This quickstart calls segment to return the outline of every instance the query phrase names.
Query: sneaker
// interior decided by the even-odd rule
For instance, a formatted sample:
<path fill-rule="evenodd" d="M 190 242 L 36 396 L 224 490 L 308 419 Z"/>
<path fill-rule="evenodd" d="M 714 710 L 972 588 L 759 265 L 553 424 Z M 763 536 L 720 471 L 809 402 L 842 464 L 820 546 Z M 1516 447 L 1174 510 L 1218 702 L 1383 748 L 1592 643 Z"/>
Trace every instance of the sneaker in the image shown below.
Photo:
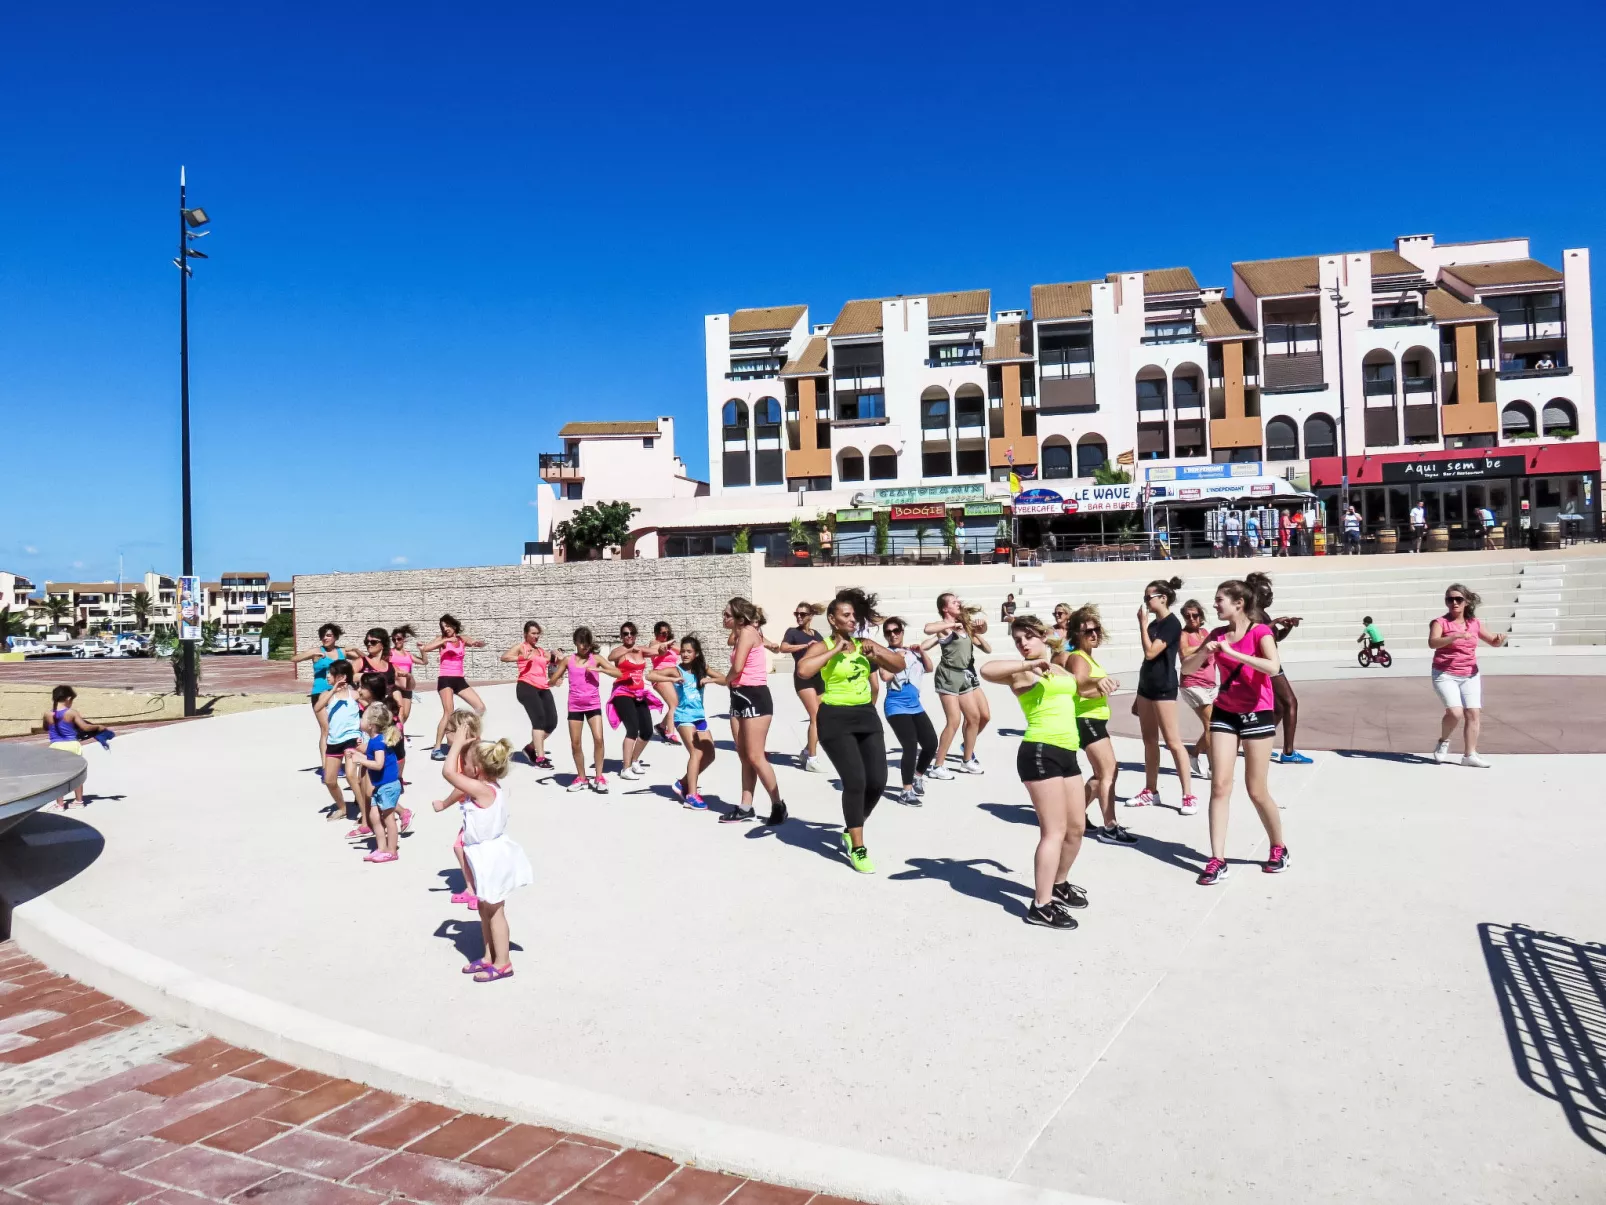
<path fill-rule="evenodd" d="M 1491 768 L 1491 763 L 1476 753 L 1470 753 L 1463 756 L 1460 764 L 1465 767 L 1484 768 Z"/>
<path fill-rule="evenodd" d="M 811 759 L 806 747 L 797 754 L 796 760 L 798 767 L 806 770 Z"/>
<path fill-rule="evenodd" d="M 1088 898 L 1084 889 L 1067 881 L 1054 884 L 1053 889 L 1053 902 L 1065 908 L 1080 909 L 1088 907 Z"/>
<path fill-rule="evenodd" d="M 592 790 L 598 793 L 605 794 L 610 794 L 610 788 L 606 776 L 602 774 L 598 774 L 591 782 Z"/>
<path fill-rule="evenodd" d="M 850 848 L 849 855 L 849 861 L 855 871 L 865 874 L 874 873 L 876 869 L 868 854 L 866 847 L 862 846 Z"/>
<path fill-rule="evenodd" d="M 1284 753 L 1280 759 L 1283 764 L 1302 764 L 1306 765 L 1313 764 L 1313 759 L 1297 751 L 1292 753 Z"/>
<path fill-rule="evenodd" d="M 763 824 L 771 826 L 777 826 L 785 822 L 789 817 L 789 813 L 784 801 L 776 801 L 772 806 L 772 812 L 764 818 Z"/>
<path fill-rule="evenodd" d="M 898 803 L 908 806 L 922 806 L 920 798 L 911 785 L 902 789 L 898 797 Z"/>
<path fill-rule="evenodd" d="M 826 760 L 818 755 L 804 759 L 804 769 L 808 772 L 824 774 L 829 773 L 831 768 Z"/>
<path fill-rule="evenodd" d="M 944 781 L 955 779 L 955 773 L 943 766 L 933 766 L 927 771 L 926 778 Z"/>
<path fill-rule="evenodd" d="M 1450 742 L 1447 740 L 1441 740 L 1436 746 L 1433 755 L 1433 761 L 1443 764 L 1450 759 Z"/>
<path fill-rule="evenodd" d="M 1024 919 L 1026 924 L 1063 930 L 1071 930 L 1078 927 L 1078 921 L 1067 912 L 1051 904 L 1041 908 L 1034 903 L 1027 910 Z"/>
<path fill-rule="evenodd" d="M 1278 763 L 1283 760 L 1283 756 L 1279 751 L 1273 750 L 1269 756 L 1269 760 L 1274 763 Z"/>
<path fill-rule="evenodd" d="M 445 747 L 436 747 L 430 754 L 431 760 L 438 762 L 444 762 L 447 758 L 447 752 Z"/>
<path fill-rule="evenodd" d="M 756 819 L 756 811 L 752 808 L 745 809 L 737 807 L 720 817 L 720 823 L 737 823 L 753 821 Z"/>
<path fill-rule="evenodd" d="M 678 800 L 684 803 L 687 797 L 687 794 L 683 780 L 675 780 L 671 785 L 672 792 Z"/>
<path fill-rule="evenodd" d="M 966 773 L 976 775 L 980 775 L 986 773 L 977 757 L 974 756 L 968 761 L 962 764 L 962 770 Z"/>
<path fill-rule="evenodd" d="M 1223 858 L 1211 858 L 1196 881 L 1200 885 L 1216 885 L 1230 876 L 1230 867 Z"/>
<path fill-rule="evenodd" d="M 1196 814 L 1199 809 L 1199 802 L 1196 796 L 1192 794 L 1185 794 L 1182 798 L 1180 809 L 1180 814 L 1186 816 Z"/>
<path fill-rule="evenodd" d="M 708 806 L 702 796 L 694 793 L 686 795 L 683 801 L 683 806 L 689 809 L 696 810 L 707 810 Z"/>
<path fill-rule="evenodd" d="M 536 760 L 536 756 L 532 742 L 523 747 L 522 751 L 528 760 L 533 764 Z"/>
<path fill-rule="evenodd" d="M 1102 843 L 1131 845 L 1138 843 L 1138 838 L 1123 826 L 1117 824 L 1108 826 L 1096 825 L 1092 827 L 1091 834 L 1094 839 Z"/>
<path fill-rule="evenodd" d="M 623 780 L 635 780 L 642 776 L 640 770 L 633 766 L 627 766 L 622 769 L 619 774 L 619 778 Z"/>
<path fill-rule="evenodd" d="M 1191 776 L 1196 779 L 1207 779 L 1209 776 L 1202 770 L 1200 759 L 1198 755 L 1190 753 L 1189 758 Z"/>
<path fill-rule="evenodd" d="M 535 767 L 548 770 L 553 769 L 553 764 L 549 756 L 542 755 L 534 759 L 533 763 Z"/>
<path fill-rule="evenodd" d="M 1272 845 L 1268 858 L 1263 864 L 1263 872 L 1268 873 L 1279 873 L 1286 869 L 1290 860 L 1289 850 L 1283 845 Z"/>
<path fill-rule="evenodd" d="M 913 789 L 916 795 L 920 796 L 924 796 L 926 792 L 923 777 L 917 775 L 913 782 Z"/>
<path fill-rule="evenodd" d="M 566 790 L 572 793 L 590 789 L 591 783 L 587 777 L 583 776 L 576 776 Z"/>
<path fill-rule="evenodd" d="M 1130 797 L 1124 801 L 1124 806 L 1133 807 L 1153 806 L 1159 803 L 1158 792 L 1145 788 L 1136 795 Z"/>

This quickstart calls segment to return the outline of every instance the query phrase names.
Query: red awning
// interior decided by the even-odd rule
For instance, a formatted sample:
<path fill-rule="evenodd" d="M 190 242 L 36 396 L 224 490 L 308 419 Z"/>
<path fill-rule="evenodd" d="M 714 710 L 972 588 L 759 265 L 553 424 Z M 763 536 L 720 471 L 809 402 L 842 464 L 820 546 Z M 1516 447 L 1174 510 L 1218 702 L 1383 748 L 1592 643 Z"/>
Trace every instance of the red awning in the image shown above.
<path fill-rule="evenodd" d="M 1597 472 L 1601 469 L 1600 446 L 1595 441 L 1576 441 L 1530 444 L 1506 444 L 1497 448 L 1452 450 L 1354 456 L 1349 457 L 1350 486 L 1383 483 L 1383 465 L 1428 461 L 1470 459 L 1484 454 L 1504 457 L 1522 455 L 1526 460 L 1526 475 L 1534 476 Z M 1312 486 L 1339 486 L 1343 482 L 1341 457 L 1313 458 L 1310 462 Z"/>

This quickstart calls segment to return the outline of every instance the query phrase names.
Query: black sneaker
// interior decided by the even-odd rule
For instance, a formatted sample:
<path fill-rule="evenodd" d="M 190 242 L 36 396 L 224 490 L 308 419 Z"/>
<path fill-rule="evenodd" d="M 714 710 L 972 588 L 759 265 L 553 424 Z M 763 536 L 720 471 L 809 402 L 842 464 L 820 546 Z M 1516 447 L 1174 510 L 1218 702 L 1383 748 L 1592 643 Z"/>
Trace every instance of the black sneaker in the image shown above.
<path fill-rule="evenodd" d="M 764 825 L 776 826 L 785 822 L 790 815 L 784 801 L 777 801 L 773 804 L 771 814 L 763 819 Z"/>
<path fill-rule="evenodd" d="M 1045 907 L 1039 908 L 1034 902 L 1028 909 L 1024 918 L 1027 924 L 1064 930 L 1070 930 L 1078 927 L 1078 921 L 1067 912 L 1052 903 Z"/>
<path fill-rule="evenodd" d="M 1268 858 L 1263 864 L 1263 872 L 1268 873 L 1280 873 L 1288 867 L 1290 860 L 1290 853 L 1285 845 L 1272 845 Z"/>
<path fill-rule="evenodd" d="M 1055 902 L 1069 908 L 1077 909 L 1086 908 L 1089 902 L 1085 890 L 1067 881 L 1054 884 L 1053 891 L 1053 898 Z"/>
<path fill-rule="evenodd" d="M 720 817 L 719 823 L 738 823 L 756 820 L 756 814 L 753 808 L 744 809 L 737 807 Z"/>
<path fill-rule="evenodd" d="M 1138 843 L 1138 838 L 1123 826 L 1118 824 L 1109 826 L 1094 825 L 1091 834 L 1095 840 L 1104 843 L 1129 845 Z"/>

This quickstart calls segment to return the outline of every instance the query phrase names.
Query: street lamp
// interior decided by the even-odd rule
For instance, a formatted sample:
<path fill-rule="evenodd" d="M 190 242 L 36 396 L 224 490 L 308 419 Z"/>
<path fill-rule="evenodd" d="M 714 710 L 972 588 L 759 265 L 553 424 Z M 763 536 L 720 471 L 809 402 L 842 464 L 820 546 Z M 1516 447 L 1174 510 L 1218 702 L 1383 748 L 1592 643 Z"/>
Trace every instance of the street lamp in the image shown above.
<path fill-rule="evenodd" d="M 1336 283 L 1329 289 L 1329 295 L 1334 305 L 1337 318 L 1338 344 L 1338 374 L 1340 410 L 1341 491 L 1340 526 L 1349 505 L 1349 475 L 1347 443 L 1347 407 L 1344 384 L 1344 366 L 1342 328 L 1343 320 L 1353 314 Z"/>
<path fill-rule="evenodd" d="M 204 253 L 190 246 L 191 242 L 204 236 L 207 232 L 200 229 L 210 222 L 205 209 L 187 207 L 185 173 L 181 165 L 179 217 L 179 254 L 173 261 L 180 271 L 181 434 L 182 546 L 182 573 L 185 578 L 194 576 L 193 559 L 191 497 L 188 340 L 187 321 L 187 285 L 192 272 L 187 260 L 208 258 Z M 194 640 L 182 640 L 184 716 L 196 716 L 196 653 Z M 182 637 L 183 613 L 178 616 Z"/>

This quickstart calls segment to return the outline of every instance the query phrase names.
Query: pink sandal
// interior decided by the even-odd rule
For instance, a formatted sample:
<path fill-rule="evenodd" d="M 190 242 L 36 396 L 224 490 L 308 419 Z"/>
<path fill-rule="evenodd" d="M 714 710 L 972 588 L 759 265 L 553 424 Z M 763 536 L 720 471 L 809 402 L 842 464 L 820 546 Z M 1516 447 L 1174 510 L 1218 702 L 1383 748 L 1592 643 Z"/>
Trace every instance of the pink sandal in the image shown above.
<path fill-rule="evenodd" d="M 461 968 L 461 973 L 466 974 L 475 974 L 492 969 L 492 964 L 482 958 L 474 961 Z"/>
<path fill-rule="evenodd" d="M 504 968 L 499 968 L 493 965 L 486 964 L 482 970 L 474 975 L 473 981 L 477 983 L 487 983 L 513 976 L 514 970 L 510 963 Z"/>
<path fill-rule="evenodd" d="M 353 839 L 364 838 L 372 836 L 372 829 L 364 825 L 359 825 L 350 830 L 346 835 L 346 839 Z"/>
<path fill-rule="evenodd" d="M 450 902 L 454 904 L 468 904 L 471 906 L 477 906 L 477 897 L 473 892 L 466 892 L 455 893 L 450 896 Z"/>

